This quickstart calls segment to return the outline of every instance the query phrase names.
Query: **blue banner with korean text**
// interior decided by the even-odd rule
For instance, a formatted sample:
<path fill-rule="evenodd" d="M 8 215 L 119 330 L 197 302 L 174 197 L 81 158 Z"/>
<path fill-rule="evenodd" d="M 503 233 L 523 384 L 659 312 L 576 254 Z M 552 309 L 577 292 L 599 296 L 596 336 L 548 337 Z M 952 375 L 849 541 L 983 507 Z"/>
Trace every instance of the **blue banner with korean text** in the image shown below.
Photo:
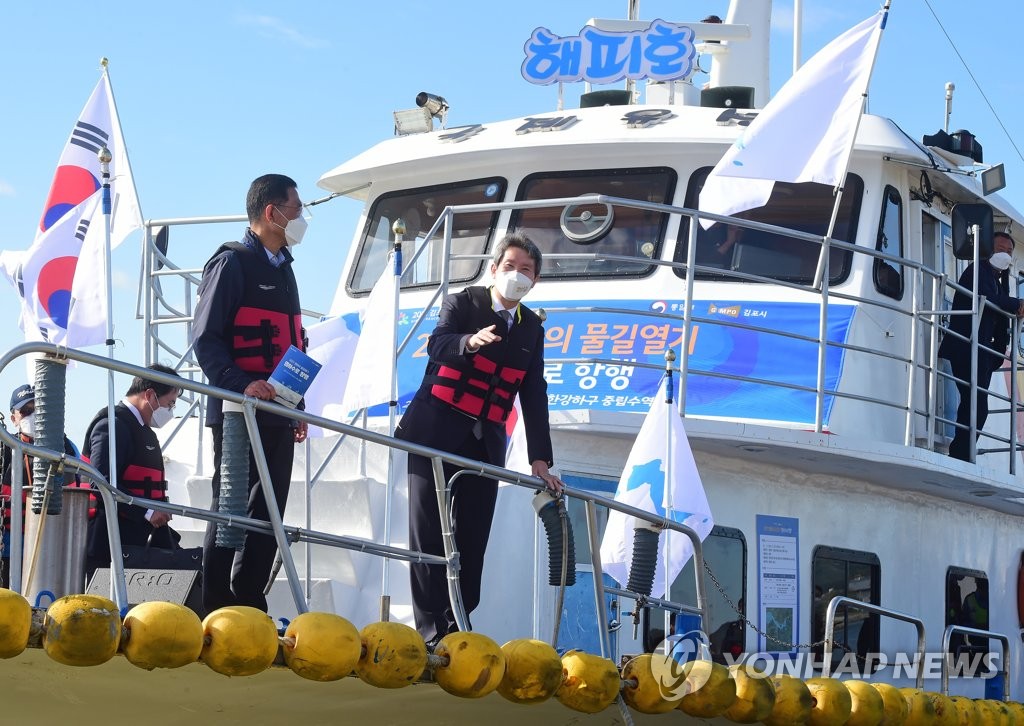
<path fill-rule="evenodd" d="M 686 343 L 690 354 L 686 399 L 686 414 L 805 424 L 814 422 L 820 306 L 814 303 L 714 301 L 693 301 L 693 327 Z M 531 309 L 545 308 L 545 373 L 551 410 L 584 409 L 646 413 L 656 393 L 669 347 L 679 353 L 684 338 L 682 301 L 531 301 Z M 427 359 L 426 344 L 439 310 L 433 308 L 403 352 L 399 362 L 399 409 L 404 411 L 421 380 Z M 854 308 L 847 305 L 829 305 L 827 335 L 830 343 L 846 343 Z M 845 350 L 833 344 L 827 348 L 825 390 L 834 390 L 839 386 Z M 403 340 L 422 311 L 402 310 L 399 316 L 399 340 Z M 823 421 L 827 424 L 834 397 L 826 396 Z M 623 312 L 587 312 L 592 307 L 615 308 Z M 385 405 L 372 409 L 371 415 L 387 415 Z M 603 362 L 565 362 L 583 358 L 599 359 Z M 658 369 L 640 368 L 635 363 L 654 364 Z"/>

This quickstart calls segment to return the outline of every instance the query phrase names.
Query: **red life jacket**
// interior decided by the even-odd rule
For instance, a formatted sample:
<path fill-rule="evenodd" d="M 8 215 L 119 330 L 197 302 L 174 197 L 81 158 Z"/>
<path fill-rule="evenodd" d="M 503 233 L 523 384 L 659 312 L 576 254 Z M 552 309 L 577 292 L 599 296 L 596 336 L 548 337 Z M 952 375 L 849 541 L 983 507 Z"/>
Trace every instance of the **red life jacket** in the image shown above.
<path fill-rule="evenodd" d="M 305 349 L 297 287 L 290 264 L 275 267 L 259 257 L 267 255 L 263 249 L 255 250 L 241 243 L 233 242 L 221 245 L 214 257 L 226 250 L 233 250 L 243 267 L 246 282 L 242 299 L 234 319 L 231 343 L 233 359 L 240 368 L 253 375 L 270 375 L 291 344 L 301 350 Z"/>
<path fill-rule="evenodd" d="M 9 531 L 11 513 L 10 508 L 13 474 L 12 468 L 13 462 L 7 460 L 7 457 L 13 458 L 13 452 L 3 445 L 3 454 L 5 458 L 0 486 L 0 512 L 2 512 L 2 525 L 3 531 Z M 25 467 L 25 475 L 22 482 L 25 487 L 30 487 L 33 482 L 33 459 L 26 454 L 23 458 Z M 76 487 L 89 485 L 82 483 L 77 475 L 72 478 L 68 477 L 65 481 L 65 486 Z M 64 443 L 65 453 L 71 456 L 78 456 L 78 452 L 65 436 Z M 28 495 L 27 490 L 22 490 L 23 511 L 24 513 Z M 24 442 L 28 443 L 28 439 L 22 434 L 18 434 Z"/>
<path fill-rule="evenodd" d="M 457 364 L 430 362 L 424 381 L 430 385 L 430 394 L 457 410 L 472 417 L 502 424 L 507 420 L 514 406 L 514 400 L 531 361 L 531 354 L 515 343 L 517 327 L 526 328 L 535 315 L 521 304 L 518 309 L 519 319 L 506 334 L 502 333 L 505 321 L 494 312 L 489 288 L 470 286 L 467 290 L 473 303 L 470 327 L 474 331 L 496 324 L 503 340 L 483 347 L 475 354 L 466 357 L 465 362 Z"/>
<path fill-rule="evenodd" d="M 130 435 L 129 454 L 129 461 L 123 472 L 118 473 L 117 485 L 118 489 L 132 496 L 162 501 L 167 501 L 166 491 L 167 485 L 164 473 L 164 464 L 161 449 L 156 434 L 150 427 L 140 424 L 131 410 L 120 402 L 115 408 L 115 426 L 119 423 L 127 427 Z M 94 428 L 99 421 L 107 419 L 107 411 L 105 407 L 97 413 L 87 429 L 86 440 L 83 450 L 83 460 L 91 455 L 91 438 Z M 102 506 L 94 496 L 90 504 L 90 516 L 95 516 L 95 505 Z"/>

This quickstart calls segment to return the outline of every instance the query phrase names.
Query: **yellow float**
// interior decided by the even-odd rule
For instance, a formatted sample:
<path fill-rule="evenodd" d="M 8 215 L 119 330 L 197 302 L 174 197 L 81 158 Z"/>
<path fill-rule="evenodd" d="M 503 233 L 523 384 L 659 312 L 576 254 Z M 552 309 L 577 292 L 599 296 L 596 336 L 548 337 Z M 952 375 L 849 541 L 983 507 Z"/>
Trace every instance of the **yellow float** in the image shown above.
<path fill-rule="evenodd" d="M 359 678 L 370 685 L 383 688 L 400 688 L 416 682 L 423 674 L 427 665 L 427 655 L 425 643 L 417 631 L 406 625 L 394 622 L 378 622 L 367 625 L 360 633 L 362 654 L 356 666 L 356 672 Z"/>
<path fill-rule="evenodd" d="M 983 726 L 982 712 L 973 700 L 969 698 L 961 696 L 951 696 L 950 700 L 957 712 L 959 726 Z"/>
<path fill-rule="evenodd" d="M 514 703 L 531 704 L 540 703 L 552 697 L 562 683 L 563 673 L 561 660 L 554 648 L 545 642 L 533 639 L 520 639 L 507 642 L 501 647 L 506 663 L 505 673 L 497 688 L 497 692 L 506 699 Z"/>
<path fill-rule="evenodd" d="M 448 662 L 434 666 L 433 674 L 438 685 L 447 692 L 463 698 L 478 698 L 489 694 L 497 688 L 505 673 L 505 657 L 501 648 L 491 639 L 481 634 L 472 632 L 452 632 L 441 639 L 434 651 L 434 655 Z"/>
<path fill-rule="evenodd" d="M 707 660 L 696 660 L 683 665 L 690 691 L 680 700 L 679 709 L 688 715 L 705 718 L 717 717 L 726 711 L 736 700 L 736 681 L 730 677 L 729 670 L 723 665 Z"/>
<path fill-rule="evenodd" d="M 642 654 L 631 659 L 623 666 L 621 678 L 623 682 L 622 694 L 626 704 L 643 714 L 656 714 L 665 713 L 676 709 L 678 702 L 686 692 L 686 683 L 681 666 L 670 657 L 659 654 Z M 677 677 L 670 677 L 669 672 L 679 672 Z"/>
<path fill-rule="evenodd" d="M 79 666 L 99 665 L 111 659 L 117 652 L 121 634 L 121 623 L 117 607 L 113 602 L 105 598 L 89 595 L 71 595 L 60 598 L 51 604 L 44 619 L 43 647 L 49 658 L 66 665 Z"/>
<path fill-rule="evenodd" d="M 787 675 L 778 675 L 771 678 L 775 691 L 775 702 L 770 715 L 762 721 L 767 726 L 789 726 L 806 723 L 809 717 L 813 706 L 813 702 L 809 689 L 800 679 Z"/>
<path fill-rule="evenodd" d="M 959 714 L 955 706 L 948 696 L 935 692 L 925 692 L 925 696 L 931 701 L 935 714 L 935 719 L 933 723 L 937 726 L 959 726 Z"/>
<path fill-rule="evenodd" d="M 905 722 L 908 726 L 930 725 L 935 723 L 935 710 L 932 702 L 923 690 L 907 687 L 899 689 L 908 706 L 908 716 Z"/>
<path fill-rule="evenodd" d="M 31 628 L 32 610 L 27 600 L 19 594 L 8 589 L 0 588 L 0 658 L 5 659 L 15 657 L 23 652 L 27 646 Z"/>
<path fill-rule="evenodd" d="M 216 672 L 229 676 L 247 676 L 262 672 L 271 666 L 277 655 L 278 647 L 278 636 L 274 623 L 267 614 L 258 609 L 246 606 L 228 606 L 210 613 L 203 621 L 204 643 L 199 659 Z"/>
<path fill-rule="evenodd" d="M 762 721 L 770 715 L 774 707 L 776 695 L 773 683 L 766 674 L 742 663 L 729 667 L 730 677 L 736 682 L 736 700 L 723 714 L 725 718 L 738 723 L 754 723 Z"/>
<path fill-rule="evenodd" d="M 613 703 L 619 694 L 621 683 L 619 673 L 611 660 L 571 649 L 562 657 L 563 681 L 555 695 L 559 702 L 571 709 L 585 713 L 598 713 Z"/>
<path fill-rule="evenodd" d="M 885 706 L 882 695 L 868 681 L 852 679 L 842 682 L 850 694 L 852 701 L 851 715 L 844 726 L 880 726 L 885 716 Z"/>
<path fill-rule="evenodd" d="M 874 682 L 870 685 L 881 695 L 883 703 L 883 718 L 879 726 L 902 726 L 907 720 L 909 713 L 909 705 L 899 689 L 887 683 Z"/>
<path fill-rule="evenodd" d="M 360 634 L 349 621 L 333 613 L 307 612 L 299 615 L 291 621 L 285 631 L 282 648 L 284 661 L 289 668 L 298 675 L 309 680 L 324 682 L 338 680 L 351 674 L 360 657 L 362 648 Z"/>
<path fill-rule="evenodd" d="M 130 663 L 146 670 L 157 668 L 176 668 L 195 662 L 201 653 L 204 642 L 204 631 L 202 623 L 194 611 L 181 605 L 167 602 L 154 601 L 139 604 L 131 609 L 124 618 L 121 648 L 123 654 Z"/>
<path fill-rule="evenodd" d="M 852 697 L 850 692 L 841 681 L 831 678 L 819 678 L 809 678 L 806 682 L 814 703 L 808 722 L 812 726 L 843 726 L 851 716 L 852 710 Z"/>

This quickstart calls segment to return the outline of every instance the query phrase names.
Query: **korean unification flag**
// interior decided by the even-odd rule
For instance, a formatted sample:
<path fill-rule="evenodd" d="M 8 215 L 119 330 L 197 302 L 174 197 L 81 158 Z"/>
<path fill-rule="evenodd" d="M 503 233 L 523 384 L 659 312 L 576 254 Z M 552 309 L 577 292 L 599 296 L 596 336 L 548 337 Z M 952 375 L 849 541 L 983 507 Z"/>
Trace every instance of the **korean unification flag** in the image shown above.
<path fill-rule="evenodd" d="M 123 136 L 120 129 L 108 75 L 104 73 L 76 123 L 61 155 L 33 244 L 19 258 L 9 254 L 3 260 L 5 274 L 14 281 L 23 300 L 22 323 L 28 340 L 44 339 L 57 344 L 79 347 L 103 342 L 106 336 L 106 293 L 103 257 L 106 242 L 105 221 L 101 204 L 102 178 L 98 154 L 104 146 L 110 151 L 111 217 L 111 248 L 115 247 L 143 224 Z"/>
<path fill-rule="evenodd" d="M 672 519 L 693 529 L 703 542 L 714 525 L 707 499 L 688 441 L 681 417 L 674 405 L 666 402 L 660 393 L 652 404 L 627 460 L 614 497 L 616 501 L 665 517 L 670 510 Z M 633 550 L 635 518 L 612 510 L 609 517 L 601 547 L 602 570 L 621 584 L 627 583 Z M 693 554 L 689 538 L 678 532 L 662 531 L 659 538 L 659 551 L 652 595 L 657 598 L 665 596 L 666 558 L 669 580 L 673 581 Z"/>
<path fill-rule="evenodd" d="M 721 159 L 709 175 L 700 194 L 699 210 L 726 216 L 763 206 L 770 198 L 775 182 L 815 182 L 836 186 L 841 184 L 853 145 L 876 53 L 887 16 L 885 10 L 879 12 L 833 40 L 798 70 L 776 94 Z M 702 226 L 710 227 L 715 222 L 701 219 Z"/>

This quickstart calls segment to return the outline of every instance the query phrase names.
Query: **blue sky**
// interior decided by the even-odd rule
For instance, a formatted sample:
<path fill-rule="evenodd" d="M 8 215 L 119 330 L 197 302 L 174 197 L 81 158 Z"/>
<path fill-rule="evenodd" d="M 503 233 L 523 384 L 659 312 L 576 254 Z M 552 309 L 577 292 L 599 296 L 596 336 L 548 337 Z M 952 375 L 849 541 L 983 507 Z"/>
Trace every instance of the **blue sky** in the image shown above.
<path fill-rule="evenodd" d="M 99 78 L 99 58 L 106 56 L 143 213 L 147 219 L 242 213 L 247 185 L 257 175 L 273 170 L 295 177 L 304 201 L 323 195 L 314 183 L 326 171 L 392 134 L 392 110 L 413 107 L 416 93 L 425 90 L 445 96 L 451 105 L 449 125 L 483 122 L 555 109 L 557 89 L 530 85 L 519 76 L 524 43 L 539 25 L 561 35 L 575 35 L 589 17 L 625 17 L 627 0 L 522 0 L 506 5 L 464 0 L 442 4 L 399 0 L 391 2 L 206 2 L 142 3 L 117 0 L 95 5 L 56 0 L 43 11 L 28 3 L 8 3 L 0 61 L 8 71 L 0 91 L 0 136 L 5 140 L 0 166 L 0 249 L 26 249 L 31 243 L 61 150 L 82 107 Z M 1024 162 L 1008 140 L 922 0 L 895 0 L 871 84 L 870 111 L 893 117 L 914 138 L 937 131 L 943 123 L 945 81 L 957 84 L 951 128 L 970 128 L 983 144 L 986 162 L 1005 162 L 1009 186 L 1004 195 L 1024 210 Z M 1022 86 L 1016 60 L 1024 7 L 1009 0 L 989 0 L 983 12 L 965 12 L 961 2 L 929 0 L 1012 135 L 1020 133 Z M 305 308 L 328 310 L 354 231 L 359 205 L 345 199 L 318 206 L 295 266 Z M 141 323 L 134 319 L 142 234 L 134 234 L 114 253 L 117 357 L 142 361 Z M 803 58 L 878 9 L 877 0 L 805 1 Z M 73 397 L 68 416 L 68 435 L 79 441 L 92 414 L 105 400 L 104 377 L 76 369 L 68 374 Z M 184 265 L 199 266 L 221 241 L 238 238 L 243 226 L 230 226 L 171 238 L 171 256 Z M 726 11 L 726 0 L 641 0 L 641 18 L 683 22 Z M 771 84 L 776 90 L 791 73 L 792 4 L 774 3 Z M 0 350 L 24 340 L 16 325 L 18 299 L 13 289 L 0 281 L 0 302 L 9 312 L 0 328 Z M 0 372 L 0 400 L 5 411 L 9 391 L 25 379 L 21 365 Z M 566 90 L 567 105 L 574 105 L 580 88 Z M 117 379 L 118 394 L 128 381 Z"/>

